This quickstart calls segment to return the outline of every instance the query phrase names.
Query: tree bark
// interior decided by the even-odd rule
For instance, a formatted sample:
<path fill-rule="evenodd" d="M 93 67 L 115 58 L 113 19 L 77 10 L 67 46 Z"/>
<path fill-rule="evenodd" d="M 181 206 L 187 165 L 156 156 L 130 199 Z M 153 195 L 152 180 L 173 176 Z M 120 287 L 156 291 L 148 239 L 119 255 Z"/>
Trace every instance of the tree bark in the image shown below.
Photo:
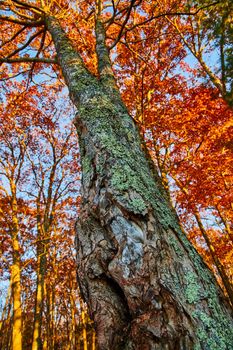
<path fill-rule="evenodd" d="M 83 296 L 87 303 L 97 331 L 98 345 L 99 350 L 119 349 L 123 350 L 182 349 L 230 350 L 233 346 L 231 327 L 232 321 L 230 308 L 210 271 L 180 229 L 177 218 L 167 199 L 166 195 L 150 162 L 144 153 L 137 128 L 121 99 L 109 67 L 109 61 L 100 24 L 96 29 L 97 44 L 96 51 L 102 64 L 99 79 L 90 74 L 83 64 L 81 57 L 73 48 L 57 21 L 50 17 L 47 21 L 47 26 L 53 38 L 59 61 L 72 99 L 78 110 L 75 123 L 78 131 L 82 163 L 82 204 L 77 226 L 78 279 Z"/>

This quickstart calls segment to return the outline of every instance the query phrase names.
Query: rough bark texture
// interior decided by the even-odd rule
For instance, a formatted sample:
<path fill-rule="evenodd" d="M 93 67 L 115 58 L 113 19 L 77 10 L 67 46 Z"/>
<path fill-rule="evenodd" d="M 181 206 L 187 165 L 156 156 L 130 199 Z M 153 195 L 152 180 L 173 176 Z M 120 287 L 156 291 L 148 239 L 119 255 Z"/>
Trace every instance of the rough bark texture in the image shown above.
<path fill-rule="evenodd" d="M 95 79 L 83 66 L 81 58 L 73 49 L 57 22 L 50 18 L 48 22 L 48 28 L 53 37 L 59 60 L 73 101 L 78 108 L 76 123 L 80 143 L 83 175 L 82 182 L 82 191 L 83 201 L 77 227 L 78 276 L 80 287 L 96 325 L 99 350 L 117 349 L 140 350 L 165 349 L 169 350 L 188 349 L 229 350 L 233 348 L 232 323 L 229 306 L 225 303 L 223 295 L 211 273 L 195 250 L 188 241 L 178 225 L 177 219 L 155 174 L 142 148 L 137 128 L 121 100 L 112 79 Z"/>
<path fill-rule="evenodd" d="M 212 275 L 179 229 L 175 216 L 164 198 L 164 194 L 153 178 L 146 159 L 140 147 L 140 141 L 134 124 L 122 106 L 118 105 L 105 95 L 100 95 L 96 102 L 90 99 L 79 111 L 77 122 L 82 150 L 83 184 L 83 204 L 79 222 L 77 226 L 79 273 L 81 288 L 96 321 L 99 347 L 105 349 L 230 349 L 232 342 L 227 336 L 227 328 L 230 332 L 230 320 L 223 316 L 227 313 Z M 81 116 L 85 115 L 85 122 Z"/>

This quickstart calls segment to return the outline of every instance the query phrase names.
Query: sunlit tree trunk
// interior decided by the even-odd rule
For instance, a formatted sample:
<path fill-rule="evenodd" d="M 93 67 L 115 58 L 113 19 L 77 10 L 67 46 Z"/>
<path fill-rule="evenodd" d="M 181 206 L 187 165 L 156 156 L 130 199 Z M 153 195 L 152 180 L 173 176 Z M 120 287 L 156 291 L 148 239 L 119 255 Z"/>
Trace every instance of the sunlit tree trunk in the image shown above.
<path fill-rule="evenodd" d="M 22 319 L 21 296 L 21 261 L 20 256 L 19 231 L 19 226 L 17 214 L 18 211 L 17 208 L 16 187 L 14 181 L 10 181 L 11 191 L 11 199 L 12 221 L 12 230 L 11 232 L 12 246 L 13 262 L 11 268 L 11 280 L 13 303 L 13 324 L 12 347 L 13 350 L 22 350 Z"/>
<path fill-rule="evenodd" d="M 47 248 L 42 226 L 41 225 L 41 220 L 39 212 L 37 215 L 37 230 L 38 234 L 37 251 L 37 277 L 36 294 L 35 307 L 34 320 L 33 335 L 32 350 L 42 350 L 42 337 L 41 339 L 42 331 L 42 319 L 43 313 L 44 293 L 45 283 L 44 285 L 45 278 L 47 254 Z"/>
<path fill-rule="evenodd" d="M 48 292 L 47 295 L 47 330 L 48 348 L 49 350 L 53 350 L 54 348 L 54 324 L 54 315 L 55 317 L 54 311 L 55 293 L 54 287 L 53 284 L 46 287 Z"/>
<path fill-rule="evenodd" d="M 78 274 L 80 288 L 87 303 L 97 331 L 98 346 L 99 350 L 122 349 L 165 349 L 169 350 L 180 349 L 231 349 L 233 345 L 231 329 L 232 320 L 230 308 L 210 271 L 180 229 L 177 218 L 158 179 L 141 147 L 141 143 L 137 128 L 121 99 L 113 77 L 108 55 L 104 42 L 105 34 L 101 23 L 97 20 L 96 29 L 96 49 L 99 61 L 99 79 L 93 76 L 84 66 L 81 58 L 68 40 L 58 21 L 50 17 L 47 21 L 47 27 L 52 35 L 61 67 L 73 101 L 77 107 L 76 126 L 78 131 L 82 162 L 82 191 L 83 199 L 77 228 Z"/>
<path fill-rule="evenodd" d="M 75 350 L 76 348 L 76 333 L 75 335 L 76 329 L 76 322 L 75 315 L 76 307 L 73 294 L 74 291 L 72 287 L 71 289 L 70 298 L 70 310 L 71 316 L 70 323 L 69 338 L 70 348 L 71 350 Z"/>
<path fill-rule="evenodd" d="M 91 350 L 96 350 L 96 345 L 95 347 L 96 340 L 96 336 L 94 331 L 93 330 L 92 337 L 92 341 Z"/>
<path fill-rule="evenodd" d="M 48 302 L 49 294 L 48 286 L 45 282 L 44 285 L 44 303 L 46 304 L 45 313 L 45 324 L 43 338 L 43 347 L 42 345 L 43 350 L 49 350 L 49 342 L 50 334 L 49 327 L 50 323 L 49 316 L 48 314 L 49 310 L 47 306 L 48 306 Z"/>
<path fill-rule="evenodd" d="M 46 271 L 47 267 L 47 263 L 48 247 L 50 239 L 50 232 L 53 220 L 53 215 L 52 208 L 53 206 L 52 189 L 54 181 L 57 164 L 55 154 L 53 160 L 54 160 L 49 177 L 49 181 L 46 201 L 44 210 L 40 207 L 42 207 L 40 202 L 42 193 L 44 189 L 44 178 L 42 181 L 41 186 L 38 193 L 37 200 L 37 232 L 38 236 L 37 249 L 37 285 L 35 307 L 34 326 L 33 333 L 33 337 L 32 350 L 42 350 L 42 331 L 43 309 L 44 302 L 45 282 Z M 54 146 L 53 149 L 54 152 Z"/>
<path fill-rule="evenodd" d="M 48 328 L 49 332 L 48 333 L 48 338 L 49 350 L 53 350 L 55 349 L 56 329 L 57 327 L 55 323 L 56 314 L 55 313 L 55 307 L 57 295 L 56 294 L 56 286 L 55 284 L 59 273 L 57 264 L 56 260 L 56 256 L 57 252 L 56 253 L 56 247 L 51 255 L 50 253 L 50 264 L 52 264 L 52 271 L 51 271 L 53 279 L 50 278 L 49 274 L 47 278 L 48 284 L 47 283 L 48 297 L 48 311 L 49 315 L 48 320 L 49 318 Z"/>
<path fill-rule="evenodd" d="M 44 293 L 44 278 L 45 260 L 43 257 L 43 253 L 40 253 L 41 255 L 38 260 L 39 265 L 37 273 L 37 281 L 36 298 L 35 313 L 34 320 L 33 337 L 32 350 L 41 350 L 42 348 L 41 330 L 42 326 L 42 313 L 43 309 Z"/>
<path fill-rule="evenodd" d="M 82 330 L 83 346 L 83 350 L 87 350 L 88 349 L 87 342 L 87 321 L 86 317 L 87 317 L 85 308 L 83 303 L 80 299 L 81 318 L 82 324 Z"/>
<path fill-rule="evenodd" d="M 200 230 L 209 249 L 210 253 L 210 254 L 219 274 L 221 278 L 229 298 L 232 305 L 233 307 L 233 291 L 232 286 L 227 275 L 226 274 L 224 268 L 221 263 L 216 254 L 215 249 L 211 242 L 205 229 L 202 223 L 202 221 L 200 215 L 198 211 L 196 211 L 194 215 L 197 222 Z"/>
<path fill-rule="evenodd" d="M 225 228 L 227 234 L 232 243 L 233 243 L 233 230 L 228 222 L 225 218 L 223 214 L 218 206 L 215 206 L 216 209 L 223 224 Z"/>

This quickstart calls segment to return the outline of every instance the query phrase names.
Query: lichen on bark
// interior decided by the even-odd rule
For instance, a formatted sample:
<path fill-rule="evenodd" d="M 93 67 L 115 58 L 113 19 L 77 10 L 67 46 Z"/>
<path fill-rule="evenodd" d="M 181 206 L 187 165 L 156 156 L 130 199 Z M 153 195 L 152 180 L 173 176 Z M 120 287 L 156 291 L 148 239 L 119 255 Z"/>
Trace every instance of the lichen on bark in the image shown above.
<path fill-rule="evenodd" d="M 114 242 L 113 254 L 110 261 L 102 263 L 105 267 L 102 272 L 102 276 L 106 276 L 115 282 L 123 294 L 127 303 L 132 320 L 130 329 L 126 327 L 128 340 L 121 349 L 139 349 L 146 344 L 139 340 L 143 331 L 149 338 L 158 337 L 157 341 L 150 341 L 158 347 L 149 346 L 148 349 L 160 349 L 161 344 L 172 350 L 175 342 L 181 347 L 182 341 L 185 345 L 184 349 L 192 349 L 199 344 L 201 349 L 210 349 L 218 343 L 219 349 L 229 349 L 232 343 L 228 321 L 219 315 L 223 315 L 222 307 L 218 306 L 220 302 L 216 293 L 217 287 L 214 280 L 209 271 L 179 228 L 176 217 L 160 191 L 160 186 L 156 184 L 140 145 L 136 129 L 129 116 L 128 124 L 135 134 L 133 138 L 128 138 L 128 130 L 121 123 L 121 115 L 115 115 L 122 111 L 115 107 L 111 110 L 112 100 L 108 103 L 105 95 L 102 103 L 96 100 L 91 107 L 87 106 L 79 112 L 78 123 L 86 123 L 81 129 L 90 130 L 90 136 L 85 135 L 86 154 L 90 154 L 89 147 L 92 151 L 92 169 L 99 169 L 93 173 L 93 178 L 88 181 L 84 178 L 84 192 L 87 196 L 88 204 L 83 206 L 83 212 L 90 216 L 98 217 L 103 229 L 107 230 L 108 240 Z M 100 207 L 104 196 L 106 204 L 105 210 L 101 212 Z M 151 226 L 152 234 L 148 229 L 149 216 L 153 217 Z M 213 314 L 212 307 L 214 303 L 218 309 L 218 314 Z M 138 335 L 134 334 L 137 325 Z M 161 326 L 168 321 L 167 326 Z M 80 140 L 84 137 L 80 133 Z M 132 230 L 132 226 L 139 229 Z M 78 242 L 82 246 L 82 239 Z M 210 333 L 213 340 L 209 340 Z M 85 117 L 88 109 L 88 118 Z M 82 229 L 81 224 L 78 235 Z M 91 281 L 85 281 L 88 285 Z M 179 329 L 178 323 L 182 324 Z"/>

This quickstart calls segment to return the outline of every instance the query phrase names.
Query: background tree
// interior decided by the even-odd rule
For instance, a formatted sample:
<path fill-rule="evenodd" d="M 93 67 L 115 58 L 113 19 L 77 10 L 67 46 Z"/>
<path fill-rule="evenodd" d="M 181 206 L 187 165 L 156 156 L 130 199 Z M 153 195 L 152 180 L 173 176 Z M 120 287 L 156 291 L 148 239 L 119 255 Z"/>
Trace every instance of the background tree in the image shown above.
<path fill-rule="evenodd" d="M 184 20 L 183 16 L 175 17 L 166 16 L 168 22 L 172 24 L 179 35 L 181 40 L 199 64 L 199 74 L 205 77 L 216 87 L 223 98 L 232 107 L 233 96 L 232 83 L 232 65 L 231 61 L 232 51 L 232 3 L 231 1 L 220 1 L 212 2 L 208 0 L 206 1 L 183 1 L 183 11 L 191 14 L 183 24 Z M 166 11 L 163 4 L 160 4 L 164 9 Z"/>
<path fill-rule="evenodd" d="M 80 347 L 83 329 L 89 328 L 85 342 L 92 342 L 92 327 L 89 319 L 87 325 L 78 327 L 81 317 L 80 303 L 75 280 L 74 223 L 74 218 L 77 211 L 78 203 L 77 191 L 73 187 L 75 183 L 79 187 L 79 170 L 77 142 L 73 127 L 67 123 L 63 134 L 58 127 L 59 122 L 65 125 L 61 119 L 63 106 L 55 106 L 56 89 L 46 89 L 47 101 L 45 105 L 38 91 L 38 95 L 33 95 L 31 89 L 25 92 L 25 83 L 16 83 L 5 101 L 1 115 L 1 148 L 0 157 L 2 186 L 1 191 L 1 234 L 3 241 L 1 248 L 2 257 L 1 266 L 6 281 L 10 280 L 8 296 L 5 300 L 1 320 L 1 349 L 31 349 L 33 336 L 33 321 L 40 333 L 36 338 L 36 344 L 43 344 L 43 349 L 67 348 L 71 337 L 77 344 L 80 337 Z M 18 264 L 19 276 L 11 273 L 14 262 L 15 247 L 13 240 L 17 240 L 19 246 L 18 255 Z M 19 304 L 21 317 L 15 325 L 16 314 L 15 307 L 10 308 L 12 298 L 13 304 Z M 17 234 L 12 237 L 12 219 L 13 215 L 17 223 Z M 15 283 L 16 276 L 20 293 L 14 293 Z M 40 251 L 37 246 L 46 243 L 46 249 Z M 10 182 L 17 185 L 15 191 L 11 192 Z M 17 329 L 22 339 L 14 338 Z M 36 277 L 42 269 L 43 279 Z M 63 332 L 64 324 L 69 330 L 68 334 Z M 12 207 L 13 199 L 16 204 L 13 212 Z M 38 312 L 34 317 L 33 308 Z M 66 301 L 67 295 L 72 304 Z M 67 116 L 69 106 L 65 108 Z M 42 290 L 43 294 L 38 293 L 38 289 Z M 66 313 L 63 309 L 66 304 Z M 71 291 L 71 282 L 73 286 Z"/>
<path fill-rule="evenodd" d="M 18 198 L 19 186 L 20 181 L 25 174 L 24 169 L 24 164 L 26 153 L 26 149 L 30 141 L 30 137 L 25 133 L 27 126 L 27 122 L 23 120 L 24 128 L 21 128 L 20 121 L 16 113 L 21 109 L 16 104 L 16 99 L 20 106 L 20 102 L 17 98 L 17 95 L 12 94 L 4 113 L 1 114 L 1 144 L 0 167 L 3 182 L 1 188 L 3 204 L 1 210 L 2 221 L 5 221 L 4 228 L 8 235 L 4 239 L 10 239 L 11 250 L 10 281 L 13 302 L 12 345 L 13 349 L 22 349 L 22 318 L 21 295 L 21 283 L 22 249 L 20 239 L 20 221 L 23 221 L 27 205 L 22 199 Z M 12 119 L 12 109 L 14 117 Z M 20 99 L 23 97 L 21 94 Z M 24 107 L 27 109 L 27 105 Z"/>

